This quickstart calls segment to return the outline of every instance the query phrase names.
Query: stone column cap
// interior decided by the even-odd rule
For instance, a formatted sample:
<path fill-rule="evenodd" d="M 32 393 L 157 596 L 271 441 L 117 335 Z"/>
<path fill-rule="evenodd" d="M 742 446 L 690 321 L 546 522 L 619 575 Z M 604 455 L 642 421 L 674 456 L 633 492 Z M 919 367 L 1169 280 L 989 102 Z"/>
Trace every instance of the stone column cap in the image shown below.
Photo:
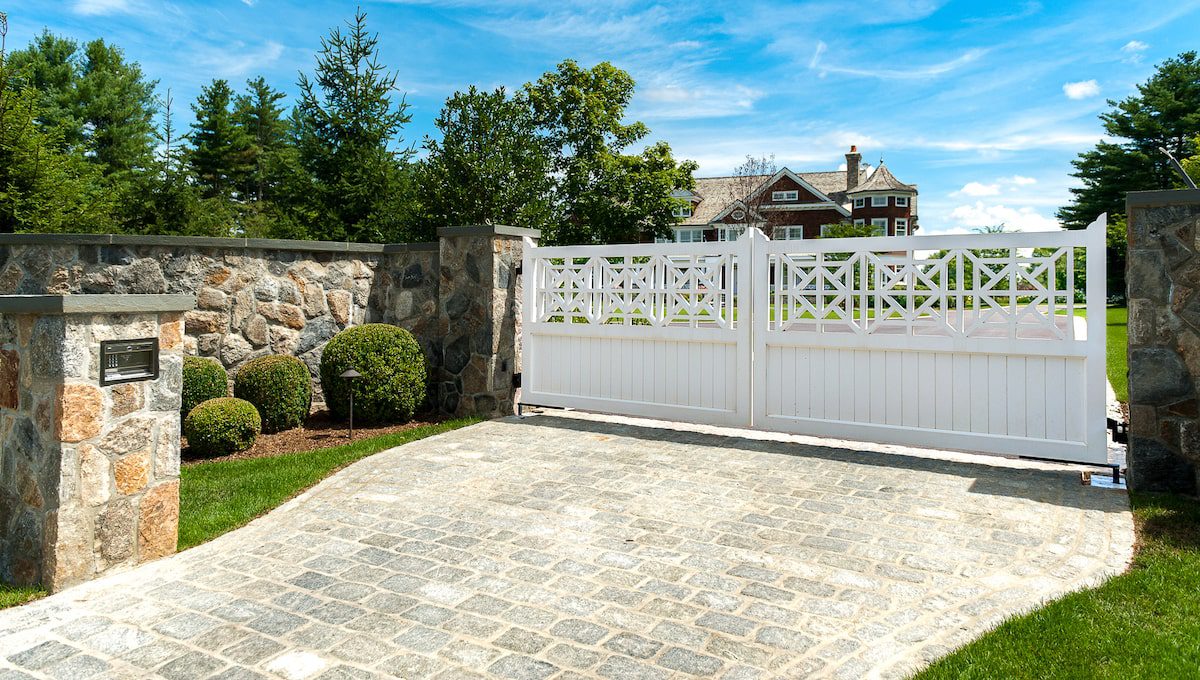
<path fill-rule="evenodd" d="M 465 225 L 461 226 L 442 227 L 437 229 L 438 238 L 447 237 L 478 236 L 496 236 L 529 237 L 538 240 L 541 236 L 541 230 L 501 225 Z"/>
<path fill-rule="evenodd" d="M 1127 192 L 1126 197 L 1126 207 L 1164 206 L 1179 205 L 1200 204 L 1200 189 L 1179 189 L 1175 190 L 1156 190 Z"/>
<path fill-rule="evenodd" d="M 0 314 L 75 314 L 185 312 L 195 308 L 195 296 L 188 294 L 79 294 L 75 295 L 0 295 Z"/>

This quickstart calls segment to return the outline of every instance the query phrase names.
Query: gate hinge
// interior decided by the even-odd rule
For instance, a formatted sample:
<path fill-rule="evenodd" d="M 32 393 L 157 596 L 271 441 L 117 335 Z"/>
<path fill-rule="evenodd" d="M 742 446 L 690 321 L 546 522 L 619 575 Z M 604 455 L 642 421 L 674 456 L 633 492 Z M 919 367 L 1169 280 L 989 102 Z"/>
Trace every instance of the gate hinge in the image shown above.
<path fill-rule="evenodd" d="M 520 388 L 522 385 L 522 374 L 518 372 L 512 375 L 512 388 Z"/>
<path fill-rule="evenodd" d="M 1118 421 L 1112 418 L 1107 418 L 1107 428 L 1112 432 L 1112 438 L 1115 443 L 1128 444 L 1128 422 Z"/>
<path fill-rule="evenodd" d="M 519 263 L 515 265 L 514 271 L 517 276 L 521 276 L 523 273 L 523 263 Z"/>

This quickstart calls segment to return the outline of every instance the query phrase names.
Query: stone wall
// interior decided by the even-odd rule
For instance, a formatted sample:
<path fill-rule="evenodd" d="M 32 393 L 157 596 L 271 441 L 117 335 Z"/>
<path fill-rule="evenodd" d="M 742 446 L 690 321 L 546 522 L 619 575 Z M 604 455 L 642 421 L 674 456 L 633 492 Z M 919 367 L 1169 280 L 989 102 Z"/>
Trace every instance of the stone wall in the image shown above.
<path fill-rule="evenodd" d="M 1145 491 L 1171 491 L 1193 494 L 1197 491 L 1197 468 L 1200 464 L 1200 277 L 1200 191 L 1131 192 L 1127 198 L 1128 232 L 1127 276 L 1129 305 L 1128 348 L 1130 428 L 1128 486 Z"/>
<path fill-rule="evenodd" d="M 408 329 L 420 342 L 432 367 L 438 366 L 442 349 L 438 323 L 438 243 L 381 245 L 272 240 L 96 235 L 0 235 L 0 294 L 138 294 L 183 293 L 196 296 L 197 308 L 184 316 L 184 346 L 187 353 L 218 358 L 232 375 L 245 361 L 267 354 L 297 355 L 310 367 L 320 402 L 318 367 L 321 347 L 343 327 L 369 322 L 391 323 Z"/>
<path fill-rule="evenodd" d="M 179 454 L 179 415 L 183 341 L 183 312 L 193 305 L 191 296 L 83 296 L 51 299 L 0 298 L 0 581 L 18 584 L 40 583 L 54 592 L 112 569 L 173 553 L 177 542 Z M 160 375 L 156 380 L 101 386 L 99 348 L 101 340 L 158 337 L 160 341 Z"/>
<path fill-rule="evenodd" d="M 515 407 L 514 373 L 519 373 L 519 350 L 522 291 L 519 272 L 525 238 L 537 239 L 537 231 L 507 227 L 480 226 L 439 229 L 441 289 L 438 329 L 444 343 L 442 362 L 435 371 L 439 409 L 453 415 L 511 415 Z"/>

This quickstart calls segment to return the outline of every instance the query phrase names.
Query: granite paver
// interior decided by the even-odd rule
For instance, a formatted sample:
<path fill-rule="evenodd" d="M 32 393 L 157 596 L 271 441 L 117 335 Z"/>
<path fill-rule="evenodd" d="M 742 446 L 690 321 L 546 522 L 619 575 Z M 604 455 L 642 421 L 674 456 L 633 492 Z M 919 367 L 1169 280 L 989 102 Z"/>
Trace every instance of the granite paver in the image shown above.
<path fill-rule="evenodd" d="M 370 678 L 374 677 L 639 678 L 901 677 L 1015 613 L 1124 569 L 1132 552 L 1132 524 L 1124 492 L 1081 486 L 1077 471 L 1060 466 L 782 436 L 554 413 L 488 422 L 390 450 L 357 463 L 251 525 L 184 553 L 77 587 L 26 606 L 0 611 L 0 676 L 71 677 Z"/>

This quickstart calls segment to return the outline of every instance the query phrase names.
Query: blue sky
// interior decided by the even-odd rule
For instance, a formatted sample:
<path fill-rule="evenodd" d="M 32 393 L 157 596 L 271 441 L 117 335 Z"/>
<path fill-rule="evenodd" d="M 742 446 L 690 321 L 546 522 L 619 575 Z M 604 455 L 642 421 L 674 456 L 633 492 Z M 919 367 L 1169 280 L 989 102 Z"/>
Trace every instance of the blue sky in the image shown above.
<path fill-rule="evenodd" d="M 606 59 L 629 71 L 639 84 L 630 115 L 650 125 L 653 140 L 667 139 L 678 156 L 700 162 L 700 176 L 727 174 L 747 155 L 774 155 L 778 163 L 799 171 L 837 169 L 854 143 L 872 165 L 882 157 L 900 180 L 920 185 L 923 233 L 959 232 L 1002 222 L 1018 230 L 1055 229 L 1054 210 L 1068 199 L 1070 160 L 1102 138 L 1097 114 L 1106 109 L 1105 98 L 1123 98 L 1152 73 L 1155 62 L 1199 46 L 1200 0 L 1071 2 L 941 2 L 937 0 L 698 3 L 667 0 L 655 3 L 589 0 L 430 0 L 360 3 L 380 37 L 384 63 L 397 73 L 414 117 L 404 136 L 415 142 L 434 132 L 432 122 L 446 96 L 469 85 L 518 87 L 569 57 L 588 65 Z M 353 14 L 354 2 L 257 0 L 0 0 L 0 9 L 9 12 L 9 48 L 21 47 L 43 28 L 81 40 L 102 37 L 119 45 L 172 95 L 184 119 L 200 86 L 217 77 L 239 84 L 259 74 L 294 96 L 297 71 L 310 72 L 321 35 Z"/>

